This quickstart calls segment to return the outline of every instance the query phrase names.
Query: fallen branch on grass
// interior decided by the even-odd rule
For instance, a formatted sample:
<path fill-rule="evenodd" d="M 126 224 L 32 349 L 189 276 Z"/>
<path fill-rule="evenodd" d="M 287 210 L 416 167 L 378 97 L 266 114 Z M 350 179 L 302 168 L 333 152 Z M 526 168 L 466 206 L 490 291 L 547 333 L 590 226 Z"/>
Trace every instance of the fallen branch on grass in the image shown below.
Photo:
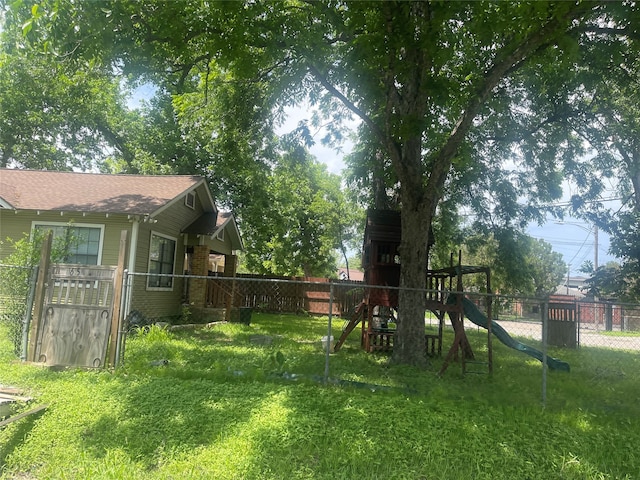
<path fill-rule="evenodd" d="M 46 409 L 49 406 L 45 404 L 28 411 L 8 418 L 0 422 L 0 427 L 3 427 L 11 423 L 21 419 L 27 416 L 32 415 Z"/>

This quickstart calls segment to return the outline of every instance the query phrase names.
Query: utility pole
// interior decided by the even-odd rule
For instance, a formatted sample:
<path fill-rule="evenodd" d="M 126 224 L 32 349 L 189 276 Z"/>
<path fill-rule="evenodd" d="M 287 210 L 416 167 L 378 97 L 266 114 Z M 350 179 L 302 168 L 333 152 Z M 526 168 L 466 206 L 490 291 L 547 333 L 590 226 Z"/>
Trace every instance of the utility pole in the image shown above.
<path fill-rule="evenodd" d="M 594 269 L 597 270 L 599 265 L 598 262 L 598 226 L 594 224 L 594 247 L 595 251 L 594 256 Z"/>
<path fill-rule="evenodd" d="M 571 225 L 581 229 L 589 233 L 593 233 L 594 237 L 594 270 L 597 270 L 599 266 L 598 249 L 599 249 L 598 226 L 594 223 L 593 228 L 589 228 L 581 223 L 573 222 L 557 221 L 553 223 L 560 225 Z"/>

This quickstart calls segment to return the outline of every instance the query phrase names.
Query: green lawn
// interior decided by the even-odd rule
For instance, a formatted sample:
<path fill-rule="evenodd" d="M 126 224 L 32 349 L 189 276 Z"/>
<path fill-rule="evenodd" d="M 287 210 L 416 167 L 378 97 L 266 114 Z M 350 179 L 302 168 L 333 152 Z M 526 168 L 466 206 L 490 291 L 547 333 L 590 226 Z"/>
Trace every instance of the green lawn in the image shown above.
<path fill-rule="evenodd" d="M 494 375 L 461 375 L 459 364 L 453 364 L 441 379 L 436 374 L 443 360 L 435 359 L 428 371 L 388 365 L 386 355 L 362 353 L 356 331 L 330 360 L 330 377 L 344 382 L 321 383 L 326 361 L 318 340 L 326 333 L 326 319 L 254 314 L 251 325 L 229 324 L 193 331 L 167 332 L 156 328 L 127 340 L 125 366 L 115 373 L 77 370 L 55 371 L 15 361 L 9 343 L 0 336 L 0 384 L 18 386 L 49 407 L 43 414 L 26 418 L 0 429 L 0 462 L 2 478 L 13 479 L 427 479 L 636 479 L 640 471 L 640 360 L 637 353 L 599 349 L 553 350 L 549 353 L 571 363 L 571 373 L 549 371 L 546 408 L 541 408 L 541 364 L 494 341 Z M 470 338 L 480 359 L 486 352 L 486 336 L 478 334 Z M 167 366 L 152 366 L 152 361 L 168 359 Z"/>

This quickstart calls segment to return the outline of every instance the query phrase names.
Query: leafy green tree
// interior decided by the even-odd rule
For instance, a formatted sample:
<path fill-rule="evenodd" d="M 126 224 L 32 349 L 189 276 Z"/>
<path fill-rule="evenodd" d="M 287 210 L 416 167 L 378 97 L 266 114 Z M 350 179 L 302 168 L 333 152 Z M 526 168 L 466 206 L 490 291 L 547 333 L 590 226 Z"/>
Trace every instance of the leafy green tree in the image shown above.
<path fill-rule="evenodd" d="M 510 226 L 513 216 L 532 216 L 537 202 L 557 198 L 562 174 L 556 163 L 558 156 L 574 154 L 576 142 L 564 142 L 565 129 L 540 129 L 557 123 L 551 113 L 554 100 L 566 93 L 562 74 L 580 70 L 590 55 L 632 49 L 638 21 L 637 6 L 631 2 L 616 3 L 564 2 L 239 2 L 176 3 L 153 0 L 94 3 L 60 0 L 21 4 L 16 21 L 41 48 L 54 48 L 60 54 L 121 66 L 124 72 L 138 71 L 152 77 L 179 97 L 197 89 L 203 92 L 215 81 L 233 84 L 238 118 L 231 125 L 275 118 L 285 106 L 305 98 L 336 126 L 331 133 L 340 136 L 339 121 L 352 114 L 360 118 L 370 133 L 368 140 L 377 142 L 377 148 L 394 176 L 372 175 L 371 179 L 391 179 L 402 209 L 401 287 L 423 287 L 427 259 L 426 240 L 438 207 L 449 191 L 486 213 L 485 218 Z M 417 290 L 406 289 L 400 293 L 400 321 L 393 353 L 394 361 L 418 365 L 426 363 L 423 336 L 424 300 Z M 531 146 L 514 162 L 510 153 L 525 136 Z M 260 151 L 265 137 L 257 136 L 260 146 L 243 140 L 242 131 L 236 130 L 240 146 Z M 512 137 L 504 135 L 504 126 L 527 126 Z M 210 121 L 205 110 L 200 120 Z M 530 202 L 515 201 L 530 196 Z"/>
<path fill-rule="evenodd" d="M 191 169 L 208 177 L 215 190 L 214 194 L 238 215 L 247 249 L 244 268 L 253 272 L 283 275 L 336 276 L 336 248 L 343 256 L 352 246 L 357 233 L 359 208 L 343 193 L 339 177 L 327 172 L 326 168 L 309 155 L 307 148 L 312 142 L 308 129 L 303 126 L 278 139 L 274 134 L 271 111 L 256 107 L 249 116 L 242 112 L 248 97 L 260 105 L 268 91 L 261 84 L 235 81 L 233 77 L 212 67 L 191 92 L 174 97 L 173 103 L 183 135 L 200 157 L 191 163 Z"/>
<path fill-rule="evenodd" d="M 560 283 L 566 271 L 566 266 L 561 254 L 553 251 L 552 245 L 543 240 L 534 238 L 516 231 L 503 230 L 495 234 L 487 234 L 473 235 L 466 238 L 463 247 L 463 257 L 466 263 L 491 267 L 492 290 L 504 295 L 516 295 L 541 297 L 551 294 Z M 484 285 L 475 285 L 479 290 L 484 288 Z"/>
<path fill-rule="evenodd" d="M 349 223 L 354 207 L 348 207 L 340 188 L 340 180 L 337 175 L 328 173 L 325 165 L 319 163 L 301 147 L 283 153 L 282 158 L 274 168 L 267 181 L 269 186 L 267 192 L 268 204 L 266 212 L 258 203 L 257 208 L 247 207 L 244 218 L 248 244 L 246 257 L 248 268 L 253 271 L 283 275 L 326 276 L 335 277 L 337 268 L 335 252 L 337 248 L 346 251 L 347 236 L 355 227 Z"/>
<path fill-rule="evenodd" d="M 596 300 L 605 300 L 614 299 L 626 302 L 637 302 L 639 298 L 638 291 L 638 283 L 636 277 L 626 275 L 623 267 L 616 262 L 610 262 L 595 269 L 591 262 L 587 261 L 581 266 L 580 271 L 589 275 L 585 283 L 584 293 L 589 297 Z"/>
<path fill-rule="evenodd" d="M 622 260 L 622 264 L 594 269 L 592 265 L 583 271 L 591 275 L 589 291 L 597 296 L 601 294 L 629 300 L 636 298 L 633 286 L 640 283 L 640 259 L 638 221 L 640 213 L 640 80 L 638 56 L 634 50 L 619 46 L 614 48 L 594 42 L 587 53 L 591 61 L 580 70 L 573 73 L 571 94 L 558 103 L 566 118 L 566 126 L 588 149 L 584 155 L 565 164 L 565 177 L 572 182 L 575 192 L 572 198 L 572 214 L 586 219 L 611 235 L 610 252 Z M 620 197 L 621 203 L 607 204 L 598 200 L 605 195 Z M 593 34 L 610 29 L 610 25 L 592 25 L 586 29 Z M 637 35 L 629 31 L 629 26 L 614 27 L 625 31 L 629 38 L 637 41 Z M 637 12 L 629 12 L 631 20 Z"/>
<path fill-rule="evenodd" d="M 111 148 L 130 161 L 133 155 L 126 142 L 126 133 L 133 114 L 126 109 L 126 92 L 112 74 L 89 62 L 81 70 L 73 69 L 66 63 L 26 49 L 20 43 L 21 39 L 15 31 L 1 31 L 3 49 L 0 53 L 0 168 L 9 166 L 35 169 L 66 170 L 74 169 L 86 170 L 96 168 L 108 155 Z"/>
<path fill-rule="evenodd" d="M 535 239 L 527 236 L 527 241 L 528 247 L 525 259 L 525 265 L 529 269 L 533 285 L 533 294 L 539 297 L 552 294 L 560 283 L 566 271 L 566 265 L 560 253 L 553 251 L 552 245 L 541 239 Z"/>

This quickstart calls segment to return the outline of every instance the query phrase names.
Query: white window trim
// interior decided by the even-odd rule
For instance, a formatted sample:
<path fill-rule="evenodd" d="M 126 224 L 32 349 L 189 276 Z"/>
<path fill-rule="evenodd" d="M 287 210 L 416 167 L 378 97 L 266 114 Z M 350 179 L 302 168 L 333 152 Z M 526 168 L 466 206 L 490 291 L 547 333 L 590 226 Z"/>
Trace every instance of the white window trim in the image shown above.
<path fill-rule="evenodd" d="M 196 197 L 194 192 L 188 192 L 185 196 L 185 205 L 189 208 L 193 210 L 195 210 L 195 205 Z"/>
<path fill-rule="evenodd" d="M 152 230 L 149 239 L 148 261 L 147 268 L 147 272 L 148 274 L 146 284 L 146 291 L 173 291 L 175 283 L 175 278 L 172 279 L 171 287 L 149 287 L 149 281 L 152 275 L 150 272 L 151 266 L 151 251 L 152 239 L 154 235 L 160 237 L 170 240 L 174 242 L 174 256 L 172 270 L 172 274 L 175 275 L 176 269 L 177 253 L 178 243 L 177 238 Z"/>
<path fill-rule="evenodd" d="M 30 235 L 32 240 L 36 226 L 44 227 L 48 226 L 57 227 L 71 227 L 94 228 L 100 229 L 100 236 L 97 259 L 97 265 L 102 266 L 102 259 L 104 244 L 104 240 L 105 224 L 93 224 L 85 223 L 65 222 L 43 221 L 32 221 Z"/>
<path fill-rule="evenodd" d="M 215 238 L 218 240 L 224 242 L 225 236 L 225 232 L 224 228 L 222 228 L 216 233 Z"/>

